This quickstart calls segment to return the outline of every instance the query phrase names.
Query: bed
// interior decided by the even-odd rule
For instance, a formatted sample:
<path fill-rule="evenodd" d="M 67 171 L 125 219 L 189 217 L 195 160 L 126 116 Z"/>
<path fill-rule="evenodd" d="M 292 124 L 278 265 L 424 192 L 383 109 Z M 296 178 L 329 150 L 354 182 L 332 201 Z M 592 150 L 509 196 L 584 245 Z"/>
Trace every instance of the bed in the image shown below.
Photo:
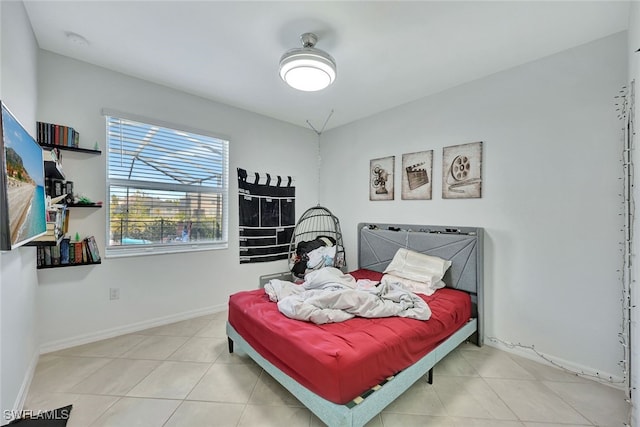
<path fill-rule="evenodd" d="M 397 317 L 367 319 L 357 317 L 343 322 L 318 325 L 291 319 L 281 314 L 262 289 L 239 292 L 230 297 L 227 330 L 230 353 L 237 349 L 245 353 L 295 396 L 328 426 L 362 426 L 426 374 L 430 383 L 433 379 L 433 366 L 464 341 L 471 340 L 480 347 L 483 343 L 483 229 L 474 227 L 450 227 L 419 225 L 363 223 L 358 225 L 358 268 L 350 274 L 359 279 L 378 280 L 397 252 L 402 248 L 452 261 L 443 279 L 447 286 L 430 296 L 420 296 L 429 304 L 432 314 L 428 321 Z"/>

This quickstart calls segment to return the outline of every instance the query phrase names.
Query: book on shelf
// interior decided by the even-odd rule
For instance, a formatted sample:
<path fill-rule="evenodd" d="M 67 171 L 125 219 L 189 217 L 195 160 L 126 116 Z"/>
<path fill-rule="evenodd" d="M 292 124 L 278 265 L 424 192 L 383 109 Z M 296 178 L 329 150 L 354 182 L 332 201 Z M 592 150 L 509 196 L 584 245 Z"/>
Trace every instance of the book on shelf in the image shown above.
<path fill-rule="evenodd" d="M 88 249 L 86 240 L 84 240 L 81 242 L 82 250 L 82 261 L 83 263 L 87 263 L 90 262 L 90 257 Z"/>
<path fill-rule="evenodd" d="M 51 261 L 52 265 L 59 265 L 60 263 L 60 247 L 56 245 L 57 246 L 52 246 L 50 247 L 51 257 Z"/>
<path fill-rule="evenodd" d="M 79 133 L 74 128 L 64 125 L 41 122 L 37 122 L 37 130 L 38 142 L 47 145 L 55 145 L 78 148 L 79 144 Z"/>
<path fill-rule="evenodd" d="M 37 246 L 37 266 L 41 268 L 58 266 L 90 264 L 101 263 L 101 258 L 99 248 L 93 235 L 77 241 L 72 241 L 69 236 L 64 236 L 57 245 L 47 246 Z"/>
<path fill-rule="evenodd" d="M 75 247 L 74 243 L 70 241 L 69 244 L 69 264 L 74 264 L 76 263 L 75 258 Z"/>
<path fill-rule="evenodd" d="M 44 253 L 45 265 L 51 265 L 51 251 L 49 246 L 45 246 L 47 247 L 44 247 Z"/>
<path fill-rule="evenodd" d="M 68 218 L 67 211 L 64 205 L 56 205 L 56 207 L 50 207 L 46 212 L 46 233 L 33 240 L 36 242 L 55 242 L 59 240 L 61 236 L 67 233 L 68 229 Z"/>
<path fill-rule="evenodd" d="M 83 246 L 81 241 L 77 241 L 72 244 L 74 244 L 75 264 L 79 264 L 83 263 Z"/>
<path fill-rule="evenodd" d="M 85 239 L 85 240 L 88 250 L 88 257 L 90 258 L 91 262 L 98 262 L 101 260 L 99 250 L 96 242 L 94 236 L 90 236 Z"/>
<path fill-rule="evenodd" d="M 69 258 L 70 254 L 70 239 L 69 237 L 65 237 L 61 240 L 60 245 L 60 264 L 69 264 L 70 260 Z"/>
<path fill-rule="evenodd" d="M 60 236 L 59 228 L 57 228 L 55 222 L 46 222 L 46 232 L 32 241 L 37 242 L 54 242 L 58 240 Z"/>

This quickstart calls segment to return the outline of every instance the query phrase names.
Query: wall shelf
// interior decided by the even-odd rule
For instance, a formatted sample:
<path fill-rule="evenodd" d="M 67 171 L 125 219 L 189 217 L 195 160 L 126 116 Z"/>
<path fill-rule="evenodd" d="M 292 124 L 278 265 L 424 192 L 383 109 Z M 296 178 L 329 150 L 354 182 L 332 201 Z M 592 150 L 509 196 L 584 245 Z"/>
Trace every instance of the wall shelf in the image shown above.
<path fill-rule="evenodd" d="M 66 206 L 69 208 L 102 208 L 102 204 L 91 203 L 91 204 L 84 203 L 80 203 L 78 204 L 67 204 Z"/>
<path fill-rule="evenodd" d="M 66 178 L 59 164 L 53 161 L 45 161 L 44 166 L 45 176 L 48 178 L 63 180 Z"/>
<path fill-rule="evenodd" d="M 59 200 L 60 208 L 55 210 L 56 214 L 47 217 L 47 229 L 60 234 L 58 239 L 54 239 L 53 233 L 32 241 L 30 245 L 37 246 L 37 270 L 102 264 L 98 247 L 94 237 L 89 236 L 81 240 L 71 242 L 70 237 L 64 237 L 69 231 L 69 217 L 67 208 L 101 208 L 103 203 L 87 203 L 90 199 L 82 198 L 78 199 L 81 203 L 65 203 L 73 200 L 73 181 L 67 181 L 61 166 L 61 151 L 70 151 L 100 156 L 102 151 L 77 147 L 80 135 L 72 128 L 67 126 L 42 122 L 38 122 L 38 143 L 43 150 L 49 150 L 51 159 L 45 161 L 44 167 L 45 179 L 48 184 L 46 194 L 57 201 L 61 195 L 65 200 Z M 48 142 L 60 142 L 65 144 L 52 144 Z"/>
<path fill-rule="evenodd" d="M 84 148 L 74 147 L 59 145 L 40 143 L 39 144 L 40 146 L 47 149 L 54 149 L 56 148 L 62 150 L 80 152 L 90 154 L 100 155 L 102 153 L 100 150 L 88 149 Z"/>
<path fill-rule="evenodd" d="M 57 240 L 41 240 L 35 239 L 25 244 L 24 246 L 55 246 L 59 245 L 63 237 L 64 236 L 60 235 Z"/>
<path fill-rule="evenodd" d="M 84 266 L 97 265 L 101 264 L 101 261 L 97 261 L 99 262 L 75 263 L 62 264 L 52 265 L 43 265 L 37 266 L 37 270 L 44 269 L 59 268 Z"/>

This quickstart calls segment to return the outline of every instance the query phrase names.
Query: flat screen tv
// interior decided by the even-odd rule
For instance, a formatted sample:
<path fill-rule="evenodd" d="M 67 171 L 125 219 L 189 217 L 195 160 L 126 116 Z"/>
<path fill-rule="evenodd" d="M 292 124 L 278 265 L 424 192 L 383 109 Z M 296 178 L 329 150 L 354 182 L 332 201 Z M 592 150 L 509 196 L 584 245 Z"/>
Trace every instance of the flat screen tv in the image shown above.
<path fill-rule="evenodd" d="M 25 244 L 46 232 L 46 207 L 43 150 L 9 110 L 4 103 L 0 102 L 1 106 L 0 147 L 1 168 L 0 175 L 0 250 L 10 250 Z"/>

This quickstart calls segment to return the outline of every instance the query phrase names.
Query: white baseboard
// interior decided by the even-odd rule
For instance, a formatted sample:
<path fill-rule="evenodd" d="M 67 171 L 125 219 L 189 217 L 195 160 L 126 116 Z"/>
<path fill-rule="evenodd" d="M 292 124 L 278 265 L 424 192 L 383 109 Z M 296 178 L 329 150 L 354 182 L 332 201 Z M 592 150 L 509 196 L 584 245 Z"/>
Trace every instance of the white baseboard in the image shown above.
<path fill-rule="evenodd" d="M 74 337 L 57 340 L 41 344 L 40 349 L 40 354 L 53 352 L 80 345 L 98 341 L 147 329 L 211 314 L 222 312 L 227 309 L 227 304 L 222 305 L 218 305 L 176 314 L 142 321 L 131 324 L 80 335 Z"/>
<path fill-rule="evenodd" d="M 24 406 L 28 393 L 31 383 L 32 382 L 39 359 L 40 353 L 36 350 L 32 356 L 19 391 L 13 406 L 12 414 L 15 414 L 15 418 L 17 418 L 19 413 L 21 412 Z M 10 421 L 3 418 L 1 422 Z"/>
<path fill-rule="evenodd" d="M 540 352 L 538 350 L 534 351 L 524 346 L 510 345 L 492 337 L 485 337 L 485 344 L 512 354 L 558 369 L 573 373 L 582 377 L 596 381 L 618 389 L 625 390 L 626 386 L 624 382 L 624 378 L 619 375 L 596 370 L 582 365 Z"/>

